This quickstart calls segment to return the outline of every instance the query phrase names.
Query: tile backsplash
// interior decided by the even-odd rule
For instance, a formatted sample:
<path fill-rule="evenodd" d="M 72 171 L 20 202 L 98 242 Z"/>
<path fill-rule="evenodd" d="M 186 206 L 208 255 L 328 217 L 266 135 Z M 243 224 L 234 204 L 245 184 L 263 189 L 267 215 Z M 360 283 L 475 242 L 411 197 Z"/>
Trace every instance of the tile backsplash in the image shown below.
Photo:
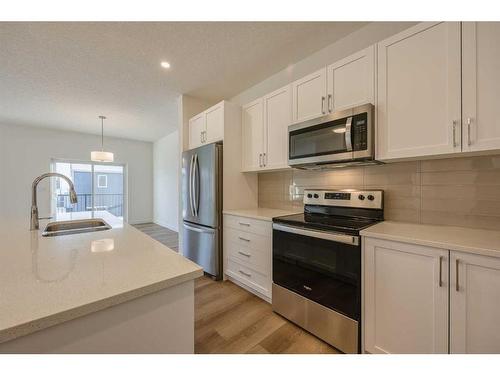
<path fill-rule="evenodd" d="M 384 189 L 385 219 L 430 224 L 451 225 L 500 230 L 500 156 L 473 157 L 404 162 L 380 165 L 350 168 L 319 172 L 315 171 L 291 170 L 259 174 L 259 207 L 290 209 L 303 208 L 303 188 L 334 189 L 356 188 L 361 189 Z"/>

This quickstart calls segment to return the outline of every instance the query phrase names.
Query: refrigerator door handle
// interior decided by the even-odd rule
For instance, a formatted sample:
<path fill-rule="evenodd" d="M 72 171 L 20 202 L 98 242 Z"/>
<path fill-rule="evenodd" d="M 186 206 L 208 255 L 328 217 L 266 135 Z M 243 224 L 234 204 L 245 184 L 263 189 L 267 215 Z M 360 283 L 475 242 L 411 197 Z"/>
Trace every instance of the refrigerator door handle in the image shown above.
<path fill-rule="evenodd" d="M 197 227 L 184 223 L 183 224 L 186 229 L 194 231 L 200 233 L 205 233 L 212 234 L 216 231 L 214 229 L 210 228 L 203 228 Z"/>
<path fill-rule="evenodd" d="M 194 210 L 195 216 L 198 216 L 199 201 L 200 189 L 200 182 L 198 178 L 199 171 L 198 170 L 198 156 L 196 153 L 194 156 L 193 179 L 194 194 L 193 192 Z"/>
<path fill-rule="evenodd" d="M 189 172 L 189 182 L 188 180 L 189 188 L 189 200 L 191 215 L 194 216 L 195 216 L 194 210 L 193 195 L 193 173 L 194 157 L 194 153 L 191 157 L 190 167 Z"/>

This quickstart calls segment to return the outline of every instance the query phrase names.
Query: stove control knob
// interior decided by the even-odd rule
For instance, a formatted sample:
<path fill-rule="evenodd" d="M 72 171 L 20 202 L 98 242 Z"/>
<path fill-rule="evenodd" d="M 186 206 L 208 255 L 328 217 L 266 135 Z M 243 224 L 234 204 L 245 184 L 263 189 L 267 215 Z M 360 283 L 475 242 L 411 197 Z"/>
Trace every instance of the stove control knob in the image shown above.
<path fill-rule="evenodd" d="M 367 196 L 367 198 L 368 200 L 372 201 L 376 198 L 374 196 L 370 194 L 370 195 Z"/>
<path fill-rule="evenodd" d="M 319 195 L 318 194 L 314 194 L 314 198 L 318 199 L 319 197 Z"/>
<path fill-rule="evenodd" d="M 310 194 L 307 194 L 308 199 L 309 198 L 312 198 L 312 194 L 308 193 Z"/>
<path fill-rule="evenodd" d="M 365 196 L 361 194 L 359 195 L 358 196 L 359 201 L 360 200 L 364 200 L 365 198 Z"/>

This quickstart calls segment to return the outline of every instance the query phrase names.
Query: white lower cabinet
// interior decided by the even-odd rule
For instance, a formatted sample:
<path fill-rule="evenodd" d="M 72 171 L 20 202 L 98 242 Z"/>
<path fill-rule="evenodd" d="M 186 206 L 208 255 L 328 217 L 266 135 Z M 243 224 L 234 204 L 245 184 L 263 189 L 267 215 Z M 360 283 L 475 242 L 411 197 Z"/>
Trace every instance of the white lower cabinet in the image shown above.
<path fill-rule="evenodd" d="M 364 242 L 364 322 L 365 351 L 372 353 L 448 353 L 448 251 L 410 244 L 367 238 Z"/>
<path fill-rule="evenodd" d="M 363 238 L 363 320 L 364 352 L 372 353 L 500 353 L 500 258 L 485 256 L 375 238 Z"/>
<path fill-rule="evenodd" d="M 451 251 L 450 280 L 450 353 L 500 353 L 500 258 L 490 257 Z"/>
<path fill-rule="evenodd" d="M 272 222 L 233 215 L 225 214 L 224 217 L 223 240 L 223 248 L 225 261 L 224 271 L 226 275 L 246 289 L 267 301 L 271 303 L 272 293 Z"/>

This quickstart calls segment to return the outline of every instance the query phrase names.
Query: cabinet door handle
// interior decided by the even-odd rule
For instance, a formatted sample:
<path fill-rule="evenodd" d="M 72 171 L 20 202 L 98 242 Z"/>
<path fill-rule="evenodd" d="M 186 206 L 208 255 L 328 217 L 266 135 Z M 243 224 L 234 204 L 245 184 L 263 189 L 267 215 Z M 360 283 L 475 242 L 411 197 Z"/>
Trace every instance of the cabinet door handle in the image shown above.
<path fill-rule="evenodd" d="M 325 96 L 322 96 L 321 101 L 322 99 L 321 108 L 322 114 L 325 114 Z"/>
<path fill-rule="evenodd" d="M 467 118 L 467 128 L 468 136 L 468 146 L 470 146 L 472 145 L 471 134 L 471 124 L 472 120 L 469 116 L 469 118 Z"/>
<path fill-rule="evenodd" d="M 264 166 L 262 164 L 262 153 L 260 153 L 259 156 L 259 167 L 260 167 Z"/>
<path fill-rule="evenodd" d="M 250 239 L 249 239 L 242 237 L 238 237 L 239 239 L 246 242 L 250 242 Z"/>
<path fill-rule="evenodd" d="M 203 132 L 201 132 L 200 135 L 200 143 L 203 143 Z"/>
<path fill-rule="evenodd" d="M 455 282 L 456 286 L 456 292 L 459 292 L 459 259 L 456 259 L 456 278 Z"/>
<path fill-rule="evenodd" d="M 238 251 L 239 254 L 249 258 L 250 256 L 251 258 L 251 254 L 246 253 L 244 252 Z"/>
<path fill-rule="evenodd" d="M 455 120 L 454 119 L 452 124 L 453 130 L 453 147 L 457 147 L 458 146 L 456 140 L 456 129 L 457 121 Z"/>
<path fill-rule="evenodd" d="M 239 270 L 240 273 L 248 277 L 251 277 L 251 274 L 249 273 L 247 273 L 241 270 Z"/>
<path fill-rule="evenodd" d="M 267 164 L 267 154 L 265 153 L 263 153 L 263 166 L 265 167 Z"/>
<path fill-rule="evenodd" d="M 250 227 L 250 223 L 240 222 L 239 221 L 239 225 Z"/>
<path fill-rule="evenodd" d="M 332 95 L 330 94 L 328 94 L 328 110 L 331 114 L 332 110 L 332 103 L 333 105 L 332 101 L 333 103 L 332 99 Z"/>
<path fill-rule="evenodd" d="M 312 291 L 312 288 L 306 285 L 303 285 L 303 288 L 308 291 Z"/>
<path fill-rule="evenodd" d="M 439 287 L 442 287 L 442 268 L 443 258 L 441 255 L 439 258 Z"/>

